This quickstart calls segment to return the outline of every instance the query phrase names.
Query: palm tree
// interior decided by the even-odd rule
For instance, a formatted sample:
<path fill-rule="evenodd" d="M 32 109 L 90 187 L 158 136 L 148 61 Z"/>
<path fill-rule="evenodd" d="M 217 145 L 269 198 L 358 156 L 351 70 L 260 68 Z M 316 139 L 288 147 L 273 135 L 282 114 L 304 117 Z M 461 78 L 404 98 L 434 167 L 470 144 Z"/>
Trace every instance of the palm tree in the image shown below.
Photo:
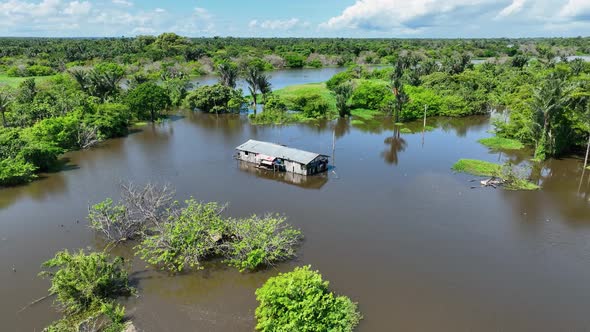
<path fill-rule="evenodd" d="M 553 121 L 562 111 L 567 98 L 564 98 L 563 81 L 551 75 L 538 88 L 534 89 L 532 103 L 531 105 L 534 112 L 534 121 L 542 128 L 537 139 L 537 147 L 535 154 L 535 158 L 545 159 L 547 151 L 551 155 L 555 154 L 555 139 L 553 136 L 552 127 Z"/>
<path fill-rule="evenodd" d="M 349 83 L 344 83 L 339 85 L 335 88 L 336 100 L 336 106 L 338 110 L 340 117 L 345 117 L 346 115 L 350 115 L 349 99 L 351 98 L 353 91 L 353 86 Z"/>
<path fill-rule="evenodd" d="M 260 74 L 258 78 L 258 87 L 262 96 L 263 100 L 263 103 L 267 102 L 266 101 L 267 96 L 272 92 L 272 85 L 270 82 L 270 77 L 264 73 L 260 73 Z"/>
<path fill-rule="evenodd" d="M 237 66 L 231 63 L 227 62 L 222 62 L 217 66 L 217 70 L 220 76 L 220 83 L 225 86 L 235 89 L 239 73 Z"/>
<path fill-rule="evenodd" d="M 257 102 L 257 94 L 259 87 L 258 88 L 259 78 L 260 72 L 258 68 L 254 66 L 247 66 L 244 73 L 244 79 L 246 82 L 252 98 L 255 112 L 256 112 Z"/>

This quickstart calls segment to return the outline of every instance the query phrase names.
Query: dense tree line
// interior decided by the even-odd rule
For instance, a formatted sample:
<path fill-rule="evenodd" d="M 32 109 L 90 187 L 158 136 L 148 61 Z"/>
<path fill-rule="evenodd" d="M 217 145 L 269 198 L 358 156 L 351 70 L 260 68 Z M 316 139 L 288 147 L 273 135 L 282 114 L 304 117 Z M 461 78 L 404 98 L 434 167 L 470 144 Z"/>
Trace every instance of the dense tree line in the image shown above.
<path fill-rule="evenodd" d="M 140 67 L 166 66 L 172 63 L 179 63 L 193 74 L 215 71 L 216 65 L 226 60 L 238 61 L 251 58 L 263 59 L 269 68 L 285 68 L 316 67 L 332 65 L 394 63 L 398 55 L 404 51 L 417 52 L 434 59 L 442 59 L 457 52 L 479 58 L 505 58 L 523 54 L 542 58 L 548 55 L 561 56 L 590 53 L 590 38 L 512 39 L 407 39 L 281 38 L 187 38 L 171 33 L 165 33 L 158 36 L 140 36 L 133 38 L 60 39 L 56 38 L 0 38 L 0 71 L 13 76 L 42 76 L 64 71 L 71 67 L 86 66 L 105 61 Z"/>

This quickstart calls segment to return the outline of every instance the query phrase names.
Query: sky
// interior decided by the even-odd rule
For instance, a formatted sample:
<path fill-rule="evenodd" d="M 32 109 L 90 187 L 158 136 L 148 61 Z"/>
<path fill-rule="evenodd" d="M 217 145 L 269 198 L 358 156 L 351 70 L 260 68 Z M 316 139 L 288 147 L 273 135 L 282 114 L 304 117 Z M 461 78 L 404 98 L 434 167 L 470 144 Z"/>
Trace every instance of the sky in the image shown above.
<path fill-rule="evenodd" d="M 328 37 L 407 38 L 457 38 L 590 36 L 590 0 L 288 0 L 205 0 L 183 1 L 123 0 L 43 0 L 39 1 L 19 0 L 0 0 L 0 36 L 81 37 L 106 37 L 131 36 L 169 32 L 191 37 L 231 36 L 240 37 Z"/>

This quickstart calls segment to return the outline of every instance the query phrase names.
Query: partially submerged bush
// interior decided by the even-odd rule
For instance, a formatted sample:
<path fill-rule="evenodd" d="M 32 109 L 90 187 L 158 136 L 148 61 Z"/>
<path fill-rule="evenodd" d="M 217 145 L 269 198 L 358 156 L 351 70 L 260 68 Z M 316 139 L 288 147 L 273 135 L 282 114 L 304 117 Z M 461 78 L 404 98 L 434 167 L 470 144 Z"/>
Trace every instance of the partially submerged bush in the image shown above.
<path fill-rule="evenodd" d="M 188 267 L 201 269 L 203 260 L 220 253 L 219 244 L 227 233 L 227 223 L 221 216 L 224 206 L 214 203 L 201 203 L 191 199 L 186 202 L 186 207 L 180 210 L 176 216 L 170 216 L 168 221 L 156 227 L 155 234 L 148 236 L 136 247 L 138 255 L 151 264 L 157 265 L 172 272 L 179 272 Z"/>
<path fill-rule="evenodd" d="M 241 271 L 248 269 L 253 270 L 261 266 L 270 266 L 277 262 L 289 259 L 295 257 L 295 248 L 301 238 L 301 232 L 285 222 L 286 218 L 279 215 L 266 215 L 265 217 L 253 216 L 243 219 L 231 220 L 229 226 L 229 231 L 232 237 L 231 241 L 227 242 L 227 248 L 225 251 L 226 261 L 229 265 L 237 268 Z"/>
<path fill-rule="evenodd" d="M 131 184 L 125 184 L 121 186 L 122 190 L 122 200 L 116 204 L 109 198 L 89 208 L 89 213 L 88 217 L 91 228 L 102 233 L 110 242 L 117 243 L 122 241 L 142 238 L 147 228 L 155 224 L 165 221 L 168 217 L 169 210 L 172 206 L 172 200 L 174 195 L 174 191 L 166 185 L 160 186 L 149 184 L 142 188 L 138 188 Z"/>
<path fill-rule="evenodd" d="M 458 172 L 466 173 L 479 176 L 487 176 L 501 179 L 501 184 L 508 190 L 535 190 L 539 189 L 539 186 L 529 181 L 526 174 L 525 170 L 508 163 L 501 165 L 489 162 L 479 160 L 467 159 L 461 159 L 453 165 L 452 169 Z"/>
<path fill-rule="evenodd" d="M 172 272 L 179 272 L 188 268 L 203 269 L 203 261 L 214 258 L 224 258 L 224 262 L 242 271 L 256 269 L 295 257 L 295 248 L 302 236 L 300 231 L 287 224 L 282 216 L 269 214 L 264 217 L 252 216 L 248 218 L 238 219 L 223 217 L 222 213 L 226 206 L 213 202 L 205 203 L 190 199 L 186 201 L 184 206 L 172 201 L 174 191 L 167 187 L 159 187 L 151 184 L 138 189 L 131 185 L 123 185 L 122 201 L 116 204 L 110 198 L 89 208 L 90 227 L 104 235 L 112 245 L 127 240 L 137 240 L 141 241 L 136 247 L 136 254 L 149 263 Z"/>
<path fill-rule="evenodd" d="M 357 326 L 362 317 L 357 308 L 357 304 L 353 302 L 346 296 L 337 296 L 329 290 L 329 281 L 324 281 L 318 271 L 312 271 L 309 266 L 295 268 L 294 272 L 282 273 L 275 277 L 271 278 L 260 288 L 256 290 L 256 297 L 260 304 L 255 312 L 257 320 L 256 329 L 263 332 L 278 331 L 297 331 L 304 332 L 327 331 L 335 331 L 350 332 Z"/>
<path fill-rule="evenodd" d="M 65 250 L 57 253 L 55 257 L 45 262 L 42 266 L 51 270 L 40 272 L 40 275 L 51 279 L 51 286 L 49 290 L 51 295 L 56 295 L 56 301 L 65 314 L 63 318 L 53 323 L 43 331 L 50 332 L 76 332 L 84 330 L 95 331 L 122 331 L 124 327 L 123 320 L 125 309 L 114 302 L 117 297 L 131 295 L 135 291 L 129 284 L 128 275 L 124 267 L 124 263 L 121 257 L 110 259 L 106 254 L 93 252 L 88 254 L 81 250 L 74 253 Z"/>

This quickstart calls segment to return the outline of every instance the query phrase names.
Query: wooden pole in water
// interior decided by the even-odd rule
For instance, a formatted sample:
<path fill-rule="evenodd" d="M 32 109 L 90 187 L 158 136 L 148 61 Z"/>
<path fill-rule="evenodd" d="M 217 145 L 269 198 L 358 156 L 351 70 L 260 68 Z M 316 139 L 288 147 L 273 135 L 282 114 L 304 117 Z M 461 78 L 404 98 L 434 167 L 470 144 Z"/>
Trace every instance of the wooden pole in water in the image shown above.
<path fill-rule="evenodd" d="M 334 167 L 335 165 L 335 129 L 336 129 L 334 125 L 333 133 L 333 137 L 332 152 L 332 161 Z"/>
<path fill-rule="evenodd" d="M 423 127 L 425 131 L 426 123 L 427 111 L 428 105 L 425 105 L 424 110 L 424 116 Z"/>
<path fill-rule="evenodd" d="M 590 134 L 589 132 L 589 137 L 588 142 L 586 154 L 585 156 L 584 169 L 586 169 L 588 163 L 588 159 L 590 150 Z"/>

